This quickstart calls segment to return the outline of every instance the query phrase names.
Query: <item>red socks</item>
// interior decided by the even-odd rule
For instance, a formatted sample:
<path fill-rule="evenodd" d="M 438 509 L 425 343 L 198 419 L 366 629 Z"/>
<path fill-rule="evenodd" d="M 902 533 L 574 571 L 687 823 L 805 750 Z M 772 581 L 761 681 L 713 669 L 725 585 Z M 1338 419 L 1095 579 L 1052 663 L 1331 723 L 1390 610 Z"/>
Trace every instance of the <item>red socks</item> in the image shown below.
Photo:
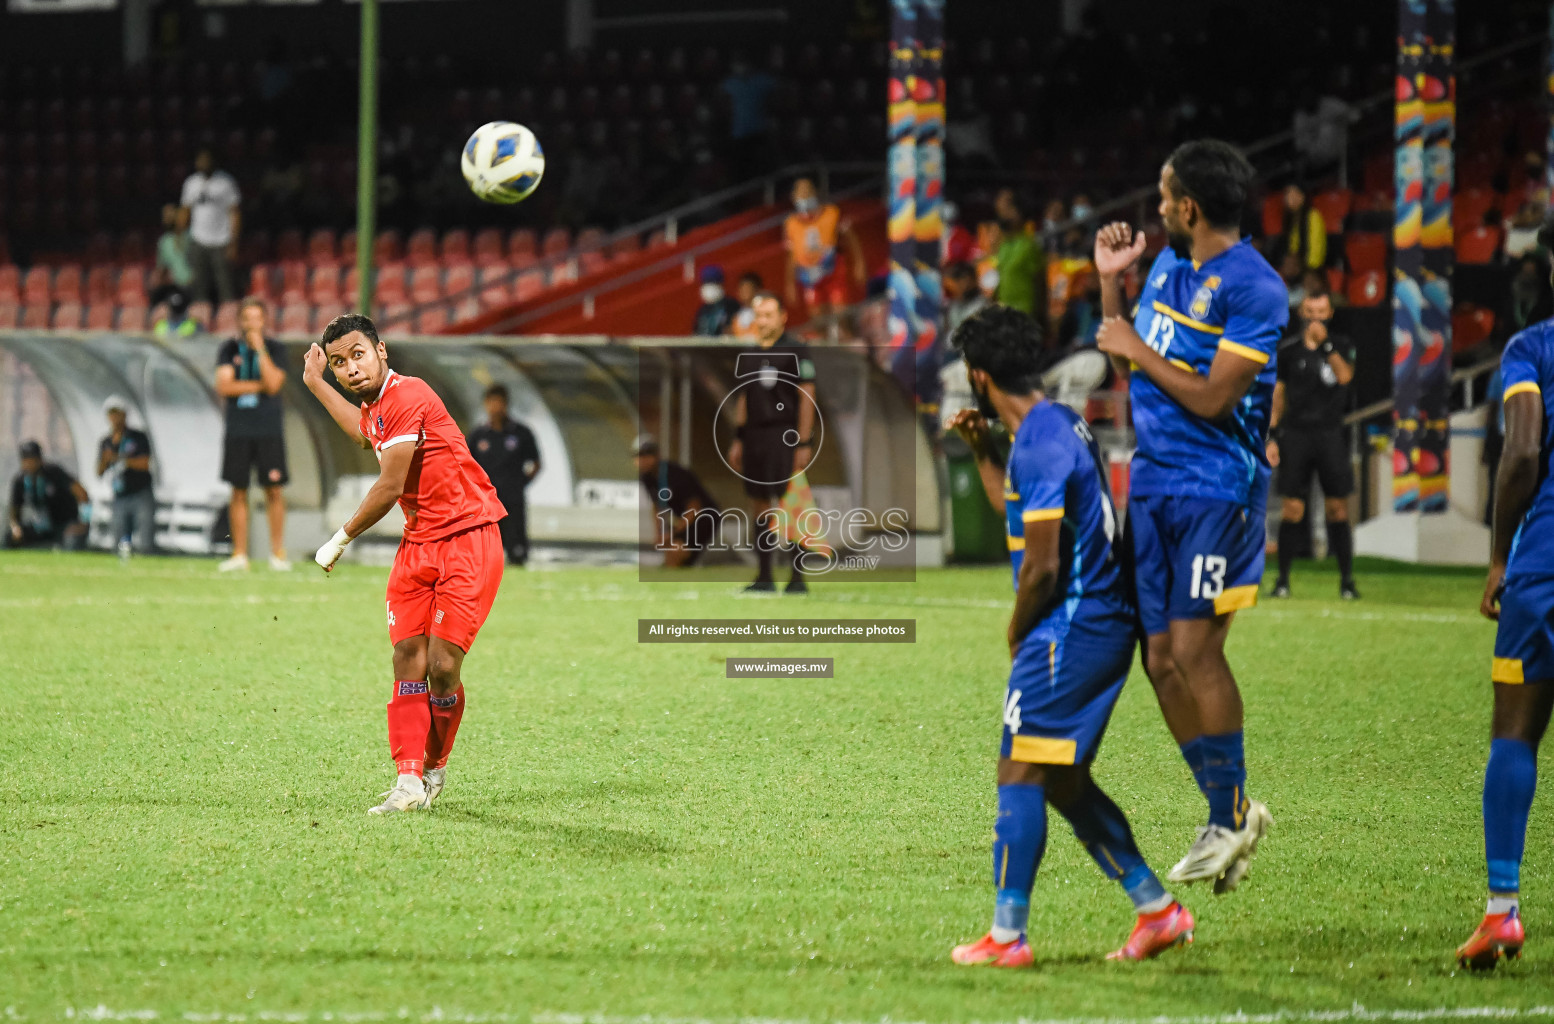
<path fill-rule="evenodd" d="M 395 682 L 391 699 L 387 706 L 388 733 L 392 756 L 399 774 L 411 774 L 421 776 L 426 765 L 428 740 L 432 722 L 431 708 L 428 702 L 429 687 L 426 681 L 401 681 Z"/>
<path fill-rule="evenodd" d="M 465 706 L 464 688 L 461 683 L 453 693 L 444 697 L 429 696 L 430 716 L 430 727 L 426 737 L 426 768 L 441 768 L 445 766 L 452 749 Z"/>

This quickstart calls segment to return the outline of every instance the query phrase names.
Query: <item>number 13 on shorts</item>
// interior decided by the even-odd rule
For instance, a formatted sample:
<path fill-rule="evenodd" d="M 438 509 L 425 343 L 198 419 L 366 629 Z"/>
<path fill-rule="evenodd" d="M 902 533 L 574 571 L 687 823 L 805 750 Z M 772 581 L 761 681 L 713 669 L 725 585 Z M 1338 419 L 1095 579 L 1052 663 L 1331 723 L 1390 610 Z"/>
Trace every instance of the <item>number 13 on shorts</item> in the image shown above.
<path fill-rule="evenodd" d="M 1192 578 L 1189 596 L 1194 599 L 1213 599 L 1221 596 L 1224 589 L 1224 578 L 1228 564 L 1224 556 L 1199 554 L 1194 556 L 1192 564 Z"/>

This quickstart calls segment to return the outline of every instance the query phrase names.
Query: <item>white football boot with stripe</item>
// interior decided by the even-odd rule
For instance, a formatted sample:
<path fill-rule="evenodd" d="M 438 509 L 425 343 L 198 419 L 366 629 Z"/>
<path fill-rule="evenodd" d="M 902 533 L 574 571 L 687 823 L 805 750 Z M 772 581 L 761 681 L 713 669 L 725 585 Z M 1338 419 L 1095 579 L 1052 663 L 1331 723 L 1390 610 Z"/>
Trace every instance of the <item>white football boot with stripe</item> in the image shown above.
<path fill-rule="evenodd" d="M 422 809 L 427 806 L 427 793 L 421 777 L 407 774 L 398 776 L 395 787 L 382 795 L 384 799 L 380 805 L 368 809 L 368 814 L 379 815 Z"/>
<path fill-rule="evenodd" d="M 426 795 L 424 799 L 423 808 L 429 809 L 440 794 L 446 784 L 446 767 L 440 768 L 427 768 L 424 773 L 423 781 Z"/>

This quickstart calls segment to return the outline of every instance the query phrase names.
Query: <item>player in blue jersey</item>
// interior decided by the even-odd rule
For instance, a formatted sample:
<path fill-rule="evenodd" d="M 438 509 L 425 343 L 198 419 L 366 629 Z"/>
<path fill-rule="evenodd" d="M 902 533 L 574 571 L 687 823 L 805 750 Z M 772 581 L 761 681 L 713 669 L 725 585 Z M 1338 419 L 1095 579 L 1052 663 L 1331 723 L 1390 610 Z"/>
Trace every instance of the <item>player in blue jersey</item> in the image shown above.
<path fill-rule="evenodd" d="M 1480 611 L 1498 624 L 1491 667 L 1493 706 L 1490 752 L 1485 773 L 1482 802 L 1489 895 L 1483 922 L 1457 951 L 1460 964 L 1473 969 L 1491 969 L 1502 956 L 1519 957 L 1525 936 L 1519 912 L 1520 869 L 1537 774 L 1536 753 L 1554 706 L 1554 486 L 1549 473 L 1550 454 L 1554 449 L 1554 421 L 1546 404 L 1554 398 L 1554 320 L 1545 320 L 1513 336 L 1500 359 L 1504 390 L 1505 443 L 1495 484 L 1491 562 Z M 1554 222 L 1547 222 L 1538 239 L 1545 245 L 1554 244 Z"/>
<path fill-rule="evenodd" d="M 1004 704 L 993 861 L 996 898 L 992 929 L 982 939 L 954 948 L 951 959 L 960 964 L 1029 965 L 1033 959 L 1026 937 L 1031 889 L 1046 842 L 1048 802 L 1063 815 L 1103 872 L 1124 887 L 1139 916 L 1128 943 L 1107 958 L 1139 961 L 1192 940 L 1194 918 L 1162 886 L 1141 855 L 1123 813 L 1092 779 L 1090 767 L 1132 662 L 1134 613 L 1122 558 L 1113 546 L 1117 525 L 1095 442 L 1082 418 L 1041 395 L 1042 334 L 1034 319 L 1009 307 L 993 305 L 968 318 L 955 332 L 981 412 L 964 409 L 953 422 L 976 454 L 988 497 L 1006 516 L 1016 599 L 1006 635 L 1013 663 Z M 988 442 L 988 420 L 1001 419 L 1014 439 L 1003 471 Z"/>
<path fill-rule="evenodd" d="M 1233 890 L 1246 875 L 1251 857 L 1271 821 L 1265 805 L 1247 798 L 1242 699 L 1223 650 L 1235 611 L 1254 606 L 1264 565 L 1264 517 L 1270 473 L 1265 443 L 1277 371 L 1273 356 L 1288 319 L 1287 290 L 1278 275 L 1238 231 L 1253 170 L 1236 148 L 1213 139 L 1185 143 L 1174 151 L 1161 170 L 1159 210 L 1170 242 L 1149 269 L 1131 323 L 1124 315 L 1123 276 L 1143 252 L 1144 238 L 1125 224 L 1108 224 L 1096 237 L 1095 260 L 1102 287 L 1103 322 L 1097 344 L 1130 379 L 1130 398 L 1138 447 L 1132 463 L 1128 515 L 1147 670 L 1167 723 L 1209 806 L 1208 823 L 1167 878 L 1173 882 L 1213 881 L 1216 893 Z"/>

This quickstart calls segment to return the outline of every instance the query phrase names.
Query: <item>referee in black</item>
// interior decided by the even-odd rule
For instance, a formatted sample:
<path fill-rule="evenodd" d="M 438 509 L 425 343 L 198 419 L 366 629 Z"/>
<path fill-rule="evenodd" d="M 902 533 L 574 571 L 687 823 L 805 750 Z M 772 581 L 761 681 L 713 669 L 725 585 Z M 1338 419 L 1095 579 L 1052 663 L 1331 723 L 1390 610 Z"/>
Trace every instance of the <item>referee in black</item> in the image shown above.
<path fill-rule="evenodd" d="M 750 498 L 759 571 L 747 592 L 774 592 L 775 588 L 772 572 L 773 554 L 781 539 L 772 532 L 769 511 L 779 504 L 793 478 L 807 469 L 814 456 L 814 435 L 817 419 L 814 365 L 808 348 L 786 333 L 787 313 L 781 299 L 772 292 L 760 292 L 750 300 L 758 350 L 739 354 L 734 417 L 736 436 L 728 451 L 728 463 L 743 480 L 746 493 Z M 801 565 L 801 548 L 795 544 L 792 550 L 792 573 L 785 594 L 807 593 Z"/>
<path fill-rule="evenodd" d="M 507 387 L 497 382 L 487 389 L 482 400 L 488 421 L 473 429 L 466 438 L 471 454 L 488 476 L 508 514 L 498 525 L 508 565 L 525 566 L 529 553 L 529 539 L 527 534 L 526 489 L 541 470 L 540 454 L 535 436 L 528 427 L 509 416 L 510 398 Z"/>
<path fill-rule="evenodd" d="M 1270 596 L 1290 597 L 1289 572 L 1314 475 L 1324 494 L 1328 548 L 1339 564 L 1341 599 L 1354 600 L 1360 596 L 1352 578 L 1353 544 L 1347 501 L 1355 488 L 1346 431 L 1342 421 L 1349 409 L 1348 386 L 1354 375 L 1355 349 L 1347 337 L 1329 334 L 1328 325 L 1334 315 L 1331 298 L 1325 290 L 1308 292 L 1299 307 L 1300 325 L 1279 351 L 1267 449 L 1268 461 L 1277 468 L 1283 514 L 1278 537 L 1278 577 Z"/>

